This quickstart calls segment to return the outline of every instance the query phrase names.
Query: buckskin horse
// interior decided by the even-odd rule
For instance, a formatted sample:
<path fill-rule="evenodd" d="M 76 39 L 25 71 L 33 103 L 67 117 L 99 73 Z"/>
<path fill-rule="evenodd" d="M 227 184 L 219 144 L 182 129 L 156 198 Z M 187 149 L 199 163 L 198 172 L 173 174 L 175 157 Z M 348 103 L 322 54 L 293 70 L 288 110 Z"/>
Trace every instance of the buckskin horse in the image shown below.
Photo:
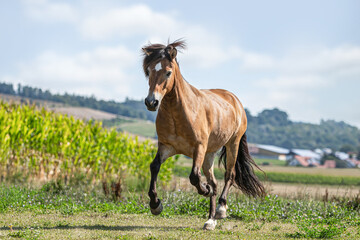
<path fill-rule="evenodd" d="M 236 96 L 231 92 L 221 89 L 199 90 L 191 85 L 182 77 L 176 57 L 178 49 L 183 49 L 187 46 L 184 41 L 178 40 L 167 45 L 157 44 L 150 44 L 142 48 L 143 54 L 143 71 L 148 79 L 149 91 L 145 101 L 148 110 L 153 111 L 158 110 L 156 121 L 156 129 L 158 137 L 158 152 L 150 165 L 151 179 L 149 192 L 150 202 L 150 207 L 152 214 L 157 215 L 161 213 L 163 208 L 161 201 L 157 198 L 156 185 L 157 177 L 161 164 L 168 158 L 176 154 L 183 154 L 193 159 L 193 165 L 189 178 L 192 185 L 196 187 L 198 193 L 206 197 L 210 197 L 209 219 L 204 223 L 204 229 L 213 230 L 216 225 L 216 219 L 222 219 L 226 217 L 227 205 L 227 197 L 230 187 L 234 184 L 244 193 L 250 196 L 256 197 L 265 195 L 264 187 L 254 173 L 253 166 L 259 168 L 249 154 L 246 136 L 247 120 L 244 108 Z M 225 165 L 225 185 L 218 201 L 218 206 L 216 209 L 217 182 L 213 172 L 214 159 L 220 149 L 220 161 Z M 201 182 L 201 167 L 206 178 L 207 183 Z"/>

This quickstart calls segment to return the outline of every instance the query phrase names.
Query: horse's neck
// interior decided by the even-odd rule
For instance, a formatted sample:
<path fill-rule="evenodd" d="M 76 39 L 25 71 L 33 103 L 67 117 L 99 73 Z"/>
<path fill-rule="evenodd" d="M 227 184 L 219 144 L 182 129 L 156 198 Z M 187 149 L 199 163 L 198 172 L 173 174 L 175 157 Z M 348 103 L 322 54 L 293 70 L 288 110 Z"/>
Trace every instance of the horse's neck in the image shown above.
<path fill-rule="evenodd" d="M 163 101 L 164 106 L 167 112 L 171 113 L 173 115 L 177 115 L 184 110 L 185 115 L 188 108 L 191 107 L 192 111 L 199 106 L 198 102 L 199 100 L 198 98 L 200 91 L 184 80 L 181 75 L 180 71 L 176 72 L 174 86 L 170 94 L 166 95 Z"/>

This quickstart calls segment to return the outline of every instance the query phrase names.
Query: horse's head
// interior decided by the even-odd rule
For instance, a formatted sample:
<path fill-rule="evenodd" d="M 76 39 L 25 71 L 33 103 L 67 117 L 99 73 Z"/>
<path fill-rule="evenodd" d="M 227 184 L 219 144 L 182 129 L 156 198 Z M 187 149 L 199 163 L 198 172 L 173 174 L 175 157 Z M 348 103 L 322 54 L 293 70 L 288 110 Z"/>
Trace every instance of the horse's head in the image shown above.
<path fill-rule="evenodd" d="M 175 79 L 175 72 L 177 65 L 176 58 L 177 52 L 177 48 L 185 48 L 185 41 L 174 41 L 176 42 L 167 45 L 167 46 L 160 44 L 153 44 L 146 46 L 142 49 L 144 54 L 143 69 L 145 74 L 149 81 L 149 90 L 148 95 L 145 99 L 145 104 L 148 110 L 152 111 L 156 111 L 160 105 L 161 101 L 166 94 L 170 92 L 173 88 Z"/>

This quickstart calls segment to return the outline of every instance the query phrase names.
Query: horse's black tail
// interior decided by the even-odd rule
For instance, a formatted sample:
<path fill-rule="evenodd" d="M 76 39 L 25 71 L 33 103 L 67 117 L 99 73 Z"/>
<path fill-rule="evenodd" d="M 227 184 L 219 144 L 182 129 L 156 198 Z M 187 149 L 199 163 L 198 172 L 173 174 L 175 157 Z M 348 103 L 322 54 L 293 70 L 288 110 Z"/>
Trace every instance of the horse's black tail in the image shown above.
<path fill-rule="evenodd" d="M 263 172 L 255 162 L 250 155 L 248 148 L 246 135 L 244 134 L 241 139 L 240 142 L 235 167 L 235 182 L 238 188 L 245 194 L 249 196 L 256 197 L 262 197 L 266 195 L 265 189 L 264 187 L 254 172 L 253 166 L 254 166 Z M 220 153 L 219 166 L 222 161 L 226 170 L 226 147 L 223 147 Z"/>

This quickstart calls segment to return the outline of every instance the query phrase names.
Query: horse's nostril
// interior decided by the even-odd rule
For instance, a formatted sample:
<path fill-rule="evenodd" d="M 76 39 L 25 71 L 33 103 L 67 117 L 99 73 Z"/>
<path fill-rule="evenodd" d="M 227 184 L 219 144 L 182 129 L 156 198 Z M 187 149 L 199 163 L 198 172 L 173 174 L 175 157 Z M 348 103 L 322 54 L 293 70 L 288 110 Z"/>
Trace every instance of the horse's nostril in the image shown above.
<path fill-rule="evenodd" d="M 154 102 L 154 107 L 157 107 L 159 103 L 158 99 L 157 101 L 156 99 Z"/>
<path fill-rule="evenodd" d="M 145 100 L 145 105 L 148 106 L 150 105 L 150 103 L 148 99 L 146 97 Z"/>

